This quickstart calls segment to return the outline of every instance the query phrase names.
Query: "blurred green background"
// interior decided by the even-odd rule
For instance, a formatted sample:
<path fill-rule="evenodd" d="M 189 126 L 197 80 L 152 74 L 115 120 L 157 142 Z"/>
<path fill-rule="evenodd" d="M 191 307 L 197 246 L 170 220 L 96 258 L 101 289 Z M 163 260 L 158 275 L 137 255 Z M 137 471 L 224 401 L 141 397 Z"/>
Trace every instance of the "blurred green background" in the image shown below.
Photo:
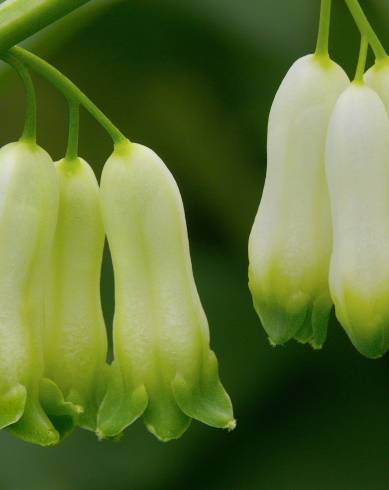
<path fill-rule="evenodd" d="M 253 310 L 247 286 L 247 240 L 262 191 L 266 165 L 266 123 L 272 99 L 283 76 L 295 59 L 314 50 L 320 0 L 94 0 L 88 5 L 35 36 L 26 45 L 49 60 L 81 86 L 131 139 L 153 148 L 164 160 L 178 181 L 186 209 L 196 281 L 210 322 L 212 345 L 219 358 L 222 379 L 233 400 L 239 427 L 231 434 L 194 423 L 181 440 L 162 445 L 147 432 L 140 420 L 128 429 L 120 443 L 98 442 L 93 435 L 78 430 L 58 448 L 42 449 L 14 439 L 5 430 L 0 435 L 0 490 L 385 490 L 389 488 L 389 359 L 369 361 L 356 352 L 333 317 L 330 323 L 327 343 L 320 353 L 292 342 L 283 348 L 271 348 Z M 57 160 L 63 156 L 67 129 L 66 103 L 46 82 L 36 78 L 39 101 L 39 141 Z M 23 90 L 14 74 L 3 67 L 0 78 L 1 145 L 17 138 L 22 126 L 24 102 Z M 359 36 L 342 0 L 334 0 L 331 55 L 352 75 L 358 51 Z M 80 154 L 93 165 L 98 176 L 111 149 L 109 139 L 88 115 L 82 114 Z M 382 0 L 364 0 L 363 6 L 389 49 L 389 2 Z M 102 289 L 107 325 L 111 324 L 113 309 L 113 283 L 110 262 L 105 256 Z"/>

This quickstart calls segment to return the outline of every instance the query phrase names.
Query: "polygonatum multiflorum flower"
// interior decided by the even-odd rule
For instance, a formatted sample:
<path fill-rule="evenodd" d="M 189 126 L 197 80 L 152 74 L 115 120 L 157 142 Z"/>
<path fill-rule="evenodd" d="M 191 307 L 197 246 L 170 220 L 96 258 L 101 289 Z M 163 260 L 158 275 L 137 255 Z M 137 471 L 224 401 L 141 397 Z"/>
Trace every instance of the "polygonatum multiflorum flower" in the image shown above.
<path fill-rule="evenodd" d="M 49 380 L 43 378 L 42 334 L 44 318 L 44 300 L 48 267 L 48 259 L 57 213 L 58 189 L 54 167 L 51 159 L 45 151 L 32 142 L 18 142 L 7 145 L 0 150 L 0 334 L 0 428 L 9 427 L 14 434 L 27 441 L 43 445 L 51 445 L 59 442 L 61 433 L 65 433 L 73 412 L 71 405 L 64 403 L 58 388 Z"/>
<path fill-rule="evenodd" d="M 324 165 L 324 155 L 326 136 L 329 119 L 336 100 L 349 82 L 343 70 L 326 56 L 310 55 L 296 61 L 285 77 L 275 97 L 269 117 L 267 151 L 268 158 L 266 179 L 261 201 L 249 241 L 249 284 L 255 307 L 272 344 L 282 344 L 292 338 L 304 343 L 309 342 L 314 348 L 320 348 L 325 340 L 331 302 L 328 289 L 328 272 L 331 249 L 331 228 L 330 211 Z"/>
<path fill-rule="evenodd" d="M 232 429 L 235 424 L 230 400 L 219 379 L 217 359 L 209 346 L 209 331 L 206 317 L 202 308 L 193 277 L 183 205 L 178 188 L 172 176 L 159 157 L 148 148 L 127 141 L 118 146 L 104 167 L 101 182 L 101 194 L 103 218 L 112 257 L 115 279 L 115 310 L 113 330 L 114 361 L 111 367 L 107 394 L 100 409 L 98 421 L 98 434 L 102 437 L 115 436 L 142 414 L 147 428 L 161 440 L 177 438 L 186 430 L 192 417 L 214 427 Z"/>
<path fill-rule="evenodd" d="M 362 83 L 353 83 L 340 97 L 336 104 L 329 128 L 326 157 L 326 166 L 332 211 L 333 231 L 333 250 L 330 272 L 330 288 L 338 319 L 346 331 L 355 347 L 364 355 L 373 358 L 383 355 L 389 349 L 389 121 L 383 102 L 377 94 Z"/>
<path fill-rule="evenodd" d="M 67 400 L 78 406 L 81 412 L 78 419 L 79 425 L 90 430 L 96 430 L 96 415 L 103 389 L 107 344 L 106 334 L 100 299 L 100 275 L 103 249 L 105 237 L 101 214 L 98 183 L 91 167 L 81 157 L 70 160 L 64 159 L 55 164 L 59 181 L 59 210 L 51 258 L 49 280 L 46 302 L 46 323 L 44 339 L 45 355 L 45 374 L 57 383 Z"/>

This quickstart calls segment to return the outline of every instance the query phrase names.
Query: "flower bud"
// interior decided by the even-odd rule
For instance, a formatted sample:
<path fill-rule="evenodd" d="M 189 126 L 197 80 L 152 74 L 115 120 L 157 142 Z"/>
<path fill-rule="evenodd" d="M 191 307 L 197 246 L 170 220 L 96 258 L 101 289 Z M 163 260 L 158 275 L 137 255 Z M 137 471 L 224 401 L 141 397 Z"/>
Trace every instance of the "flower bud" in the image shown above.
<path fill-rule="evenodd" d="M 206 317 L 202 308 L 193 277 L 183 205 L 178 188 L 171 174 L 155 153 L 143 146 L 126 142 L 117 148 L 104 167 L 101 182 L 101 192 L 103 219 L 111 252 L 115 277 L 115 311 L 113 331 L 115 359 L 111 367 L 108 391 L 99 412 L 98 434 L 102 437 L 115 436 L 142 414 L 148 429 L 162 440 L 177 438 L 186 430 L 192 417 L 212 426 L 232 429 L 234 425 L 231 402 L 219 379 L 216 356 L 209 348 L 209 331 Z"/>
<path fill-rule="evenodd" d="M 389 120 L 383 103 L 375 92 L 363 84 L 353 83 L 341 96 L 336 104 L 329 128 L 326 156 L 326 168 L 331 202 L 333 226 L 333 249 L 330 272 L 330 288 L 338 319 L 346 331 L 355 347 L 365 356 L 373 358 L 382 356 L 389 349 Z"/>
<path fill-rule="evenodd" d="M 330 211 L 324 166 L 324 154 L 326 135 L 330 115 L 337 98 L 348 83 L 348 78 L 340 67 L 328 59 L 311 55 L 297 60 L 287 74 L 277 93 L 271 109 L 268 127 L 268 158 L 266 179 L 261 201 L 249 240 L 249 285 L 256 310 L 272 344 L 282 344 L 292 338 L 304 343 L 308 342 L 315 348 L 320 348 L 325 341 L 328 317 L 331 307 L 328 286 L 328 272 L 331 249 L 331 232 Z"/>
<path fill-rule="evenodd" d="M 43 368 L 42 339 L 44 299 L 47 276 L 48 257 L 56 220 L 58 193 L 57 181 L 52 161 L 48 154 L 38 146 L 29 142 L 15 142 L 7 145 L 0 149 L 0 334 L 0 429 L 9 426 L 13 433 L 24 440 L 43 445 L 52 445 L 59 441 L 60 435 L 55 427 L 58 415 L 65 423 L 71 414 L 70 407 L 63 402 L 56 386 L 49 380 L 42 380 Z"/>
<path fill-rule="evenodd" d="M 67 400 L 78 406 L 81 411 L 78 422 L 82 427 L 92 430 L 96 429 L 97 409 L 101 401 L 100 397 L 103 387 L 107 346 L 106 334 L 100 299 L 100 277 L 102 257 L 105 236 L 101 215 L 98 184 L 92 169 L 84 160 L 78 158 L 72 161 L 62 160 L 55 164 L 59 181 L 59 211 L 52 252 L 46 304 L 46 324 L 44 340 L 45 352 L 45 374 L 59 386 Z"/>

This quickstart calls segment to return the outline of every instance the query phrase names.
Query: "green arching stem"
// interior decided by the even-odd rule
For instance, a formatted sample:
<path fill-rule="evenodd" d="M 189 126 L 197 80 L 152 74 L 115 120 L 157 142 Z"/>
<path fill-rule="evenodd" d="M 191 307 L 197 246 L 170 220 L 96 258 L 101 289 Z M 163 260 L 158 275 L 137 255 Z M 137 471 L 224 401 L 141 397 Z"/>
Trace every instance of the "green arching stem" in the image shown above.
<path fill-rule="evenodd" d="M 361 36 L 361 41 L 359 55 L 358 62 L 354 79 L 354 82 L 361 83 L 363 83 L 363 77 L 366 65 L 368 49 L 369 45 L 367 40 L 365 36 Z"/>
<path fill-rule="evenodd" d="M 77 101 L 69 100 L 69 127 L 68 142 L 65 160 L 71 161 L 75 160 L 78 156 L 78 151 L 79 129 L 79 104 Z"/>
<path fill-rule="evenodd" d="M 358 1 L 359 0 L 345 0 L 346 3 L 362 35 L 366 37 L 368 42 L 372 48 L 375 55 L 376 60 L 379 61 L 387 57 L 387 54 L 383 46 L 375 32 L 369 22 Z"/>
<path fill-rule="evenodd" d="M 321 2 L 319 28 L 316 46 L 315 55 L 323 57 L 328 57 L 329 33 L 330 28 L 331 6 L 332 0 L 321 0 Z"/>
<path fill-rule="evenodd" d="M 88 3 L 91 0 L 7 0 L 0 3 L 0 52 L 3 53 L 18 43 L 24 40 L 33 34 L 76 9 Z"/>
<path fill-rule="evenodd" d="M 25 121 L 22 135 L 20 140 L 36 142 L 36 117 L 37 109 L 35 89 L 29 72 L 26 66 L 8 52 L 0 57 L 14 69 L 20 78 L 24 86 L 26 98 L 26 108 Z"/>
<path fill-rule="evenodd" d="M 77 102 L 85 108 L 101 125 L 108 133 L 111 137 L 115 146 L 127 140 L 127 139 L 115 125 L 110 120 L 83 92 L 69 79 L 58 70 L 40 57 L 20 47 L 15 47 L 8 50 L 14 57 L 45 78 L 52 84 L 70 101 Z"/>

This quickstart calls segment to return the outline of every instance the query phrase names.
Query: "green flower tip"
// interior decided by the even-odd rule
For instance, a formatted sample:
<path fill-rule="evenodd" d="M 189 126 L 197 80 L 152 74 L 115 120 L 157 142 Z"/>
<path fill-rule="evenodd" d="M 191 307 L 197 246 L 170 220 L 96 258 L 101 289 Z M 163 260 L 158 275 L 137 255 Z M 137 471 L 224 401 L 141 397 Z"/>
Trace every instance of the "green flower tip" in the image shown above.
<path fill-rule="evenodd" d="M 108 438 L 107 437 L 104 433 L 100 428 L 97 428 L 95 432 L 95 433 L 97 437 L 100 442 L 101 442 Z"/>
<path fill-rule="evenodd" d="M 271 345 L 276 346 L 283 345 L 293 339 L 302 344 L 308 344 L 315 349 L 321 349 L 326 340 L 328 320 L 331 309 L 331 302 L 326 293 L 322 298 L 312 299 L 307 295 L 301 292 L 285 292 L 283 296 L 276 298 L 276 290 L 274 293 L 274 297 L 266 298 L 264 294 L 258 292 L 258 288 L 253 287 L 251 282 L 250 288 L 252 293 L 254 305 Z"/>
<path fill-rule="evenodd" d="M 237 425 L 237 421 L 234 419 L 232 420 L 230 420 L 224 428 L 228 430 L 229 432 L 234 431 Z"/>

